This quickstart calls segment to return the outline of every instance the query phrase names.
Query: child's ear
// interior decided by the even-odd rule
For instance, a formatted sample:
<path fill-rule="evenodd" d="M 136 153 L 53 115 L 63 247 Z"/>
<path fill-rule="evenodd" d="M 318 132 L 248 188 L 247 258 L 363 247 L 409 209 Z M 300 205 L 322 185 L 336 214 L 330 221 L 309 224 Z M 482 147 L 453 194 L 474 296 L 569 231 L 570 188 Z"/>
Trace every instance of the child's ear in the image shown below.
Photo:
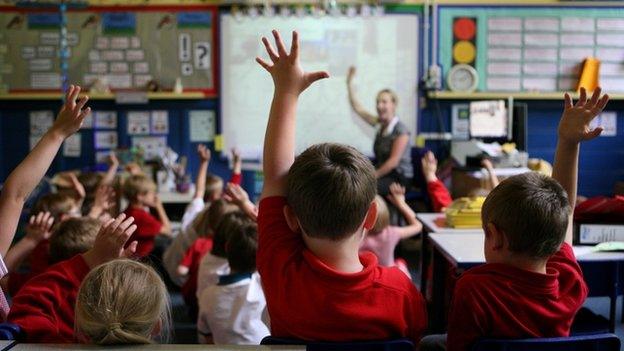
<path fill-rule="evenodd" d="M 489 222 L 484 229 L 485 229 L 485 234 L 490 242 L 492 250 L 500 250 L 504 248 L 506 240 L 503 232 L 497 228 L 495 224 L 491 222 Z"/>
<path fill-rule="evenodd" d="M 289 205 L 285 205 L 283 211 L 284 215 L 287 223 L 290 229 L 294 232 L 299 232 L 299 230 L 300 226 L 299 221 L 291 207 Z"/>
<path fill-rule="evenodd" d="M 374 226 L 376 222 L 377 218 L 378 210 L 376 201 L 372 201 L 370 205 L 365 218 L 363 227 L 367 230 L 371 230 Z"/>

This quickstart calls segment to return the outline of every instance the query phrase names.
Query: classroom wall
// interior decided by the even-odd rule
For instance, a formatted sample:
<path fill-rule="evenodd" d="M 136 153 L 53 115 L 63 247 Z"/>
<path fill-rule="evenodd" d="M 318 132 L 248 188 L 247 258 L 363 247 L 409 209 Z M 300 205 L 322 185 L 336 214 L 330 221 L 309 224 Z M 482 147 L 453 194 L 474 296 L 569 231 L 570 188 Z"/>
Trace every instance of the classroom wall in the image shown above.
<path fill-rule="evenodd" d="M 579 171 L 579 186 L 578 193 L 585 196 L 612 195 L 615 181 L 624 181 L 624 118 L 624 101 L 611 101 L 605 111 L 617 111 L 617 137 L 603 137 L 584 143 L 581 148 Z M 562 101 L 548 101 L 517 101 L 521 102 L 527 102 L 529 107 L 528 122 L 528 150 L 530 158 L 542 158 L 552 163 L 554 159 L 558 123 L 562 110 Z M 430 102 L 427 108 L 421 112 L 420 125 L 420 132 L 439 132 L 438 111 L 444 124 L 445 131 L 450 131 L 452 105 L 456 103 L 469 103 L 469 101 L 440 101 L 439 110 L 434 102 Z M 437 141 L 430 141 L 425 144 L 439 155 L 443 154 L 448 146 Z"/>
<path fill-rule="evenodd" d="M 116 105 L 114 101 L 100 100 L 91 100 L 88 105 L 94 110 L 117 111 L 118 123 L 119 148 L 131 147 L 131 137 L 127 132 L 127 111 L 162 110 L 167 110 L 169 114 L 169 132 L 167 139 L 169 146 L 180 155 L 187 155 L 189 159 L 188 171 L 195 177 L 199 162 L 195 151 L 198 143 L 189 143 L 189 134 L 188 111 L 202 109 L 218 111 L 218 103 L 216 99 L 176 101 L 152 101 L 147 105 Z M 29 153 L 29 133 L 30 129 L 29 114 L 30 110 L 51 110 L 56 113 L 61 105 L 60 101 L 10 101 L 3 104 L 0 113 L 0 182 L 4 181 L 10 172 Z M 62 148 L 47 174 L 52 175 L 59 171 L 70 169 L 92 169 L 95 165 L 94 129 L 81 129 L 82 138 L 81 145 L 81 157 L 62 157 Z M 213 143 L 207 143 L 213 152 L 213 156 L 209 171 L 220 176 L 227 180 L 231 176 L 227 161 L 221 157 L 220 153 L 215 151 Z M 253 189 L 254 179 L 252 172 L 245 172 L 243 184 L 247 189 Z"/>

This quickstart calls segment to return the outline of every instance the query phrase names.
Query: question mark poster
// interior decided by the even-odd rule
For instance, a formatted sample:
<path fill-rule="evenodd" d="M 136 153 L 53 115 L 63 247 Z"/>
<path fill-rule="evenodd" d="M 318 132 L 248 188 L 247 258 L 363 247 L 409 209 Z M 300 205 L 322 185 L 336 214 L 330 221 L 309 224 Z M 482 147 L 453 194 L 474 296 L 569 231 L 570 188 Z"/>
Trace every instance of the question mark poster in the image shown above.
<path fill-rule="evenodd" d="M 216 40 L 215 25 L 217 8 L 213 6 L 196 6 L 195 7 L 173 6 L 147 7 L 143 10 L 132 7 L 119 6 L 111 7 L 90 7 L 85 10 L 68 12 L 68 31 L 76 34 L 77 40 L 71 51 L 69 67 L 69 80 L 88 87 L 97 82 L 102 82 L 110 87 L 112 91 L 129 89 L 144 90 L 149 82 L 155 81 L 165 92 L 174 90 L 176 79 L 180 78 L 184 92 L 201 92 L 208 97 L 213 97 L 217 94 L 215 82 L 216 72 L 215 56 Z"/>

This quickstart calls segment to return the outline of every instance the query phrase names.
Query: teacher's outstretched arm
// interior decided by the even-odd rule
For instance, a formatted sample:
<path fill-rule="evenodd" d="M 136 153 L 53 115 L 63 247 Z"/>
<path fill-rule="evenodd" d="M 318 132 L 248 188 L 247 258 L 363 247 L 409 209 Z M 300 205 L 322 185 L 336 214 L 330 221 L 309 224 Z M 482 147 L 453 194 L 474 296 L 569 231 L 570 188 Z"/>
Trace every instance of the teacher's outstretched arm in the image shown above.
<path fill-rule="evenodd" d="M 349 69 L 347 77 L 347 84 L 349 100 L 351 106 L 354 111 L 365 121 L 371 126 L 375 126 L 378 122 L 377 116 L 371 113 L 364 108 L 360 103 L 355 96 L 353 84 L 353 79 L 356 73 L 356 69 L 353 65 Z"/>

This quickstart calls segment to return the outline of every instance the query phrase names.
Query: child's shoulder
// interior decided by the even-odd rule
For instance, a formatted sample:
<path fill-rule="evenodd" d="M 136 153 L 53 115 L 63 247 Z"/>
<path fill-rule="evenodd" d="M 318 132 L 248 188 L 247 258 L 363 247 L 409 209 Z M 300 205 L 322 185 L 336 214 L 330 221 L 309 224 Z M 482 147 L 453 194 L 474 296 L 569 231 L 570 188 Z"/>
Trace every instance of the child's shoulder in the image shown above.
<path fill-rule="evenodd" d="M 384 267 L 377 264 L 376 273 L 375 285 L 386 290 L 405 295 L 411 295 L 419 292 L 409 277 L 399 269 L 396 267 Z"/>

